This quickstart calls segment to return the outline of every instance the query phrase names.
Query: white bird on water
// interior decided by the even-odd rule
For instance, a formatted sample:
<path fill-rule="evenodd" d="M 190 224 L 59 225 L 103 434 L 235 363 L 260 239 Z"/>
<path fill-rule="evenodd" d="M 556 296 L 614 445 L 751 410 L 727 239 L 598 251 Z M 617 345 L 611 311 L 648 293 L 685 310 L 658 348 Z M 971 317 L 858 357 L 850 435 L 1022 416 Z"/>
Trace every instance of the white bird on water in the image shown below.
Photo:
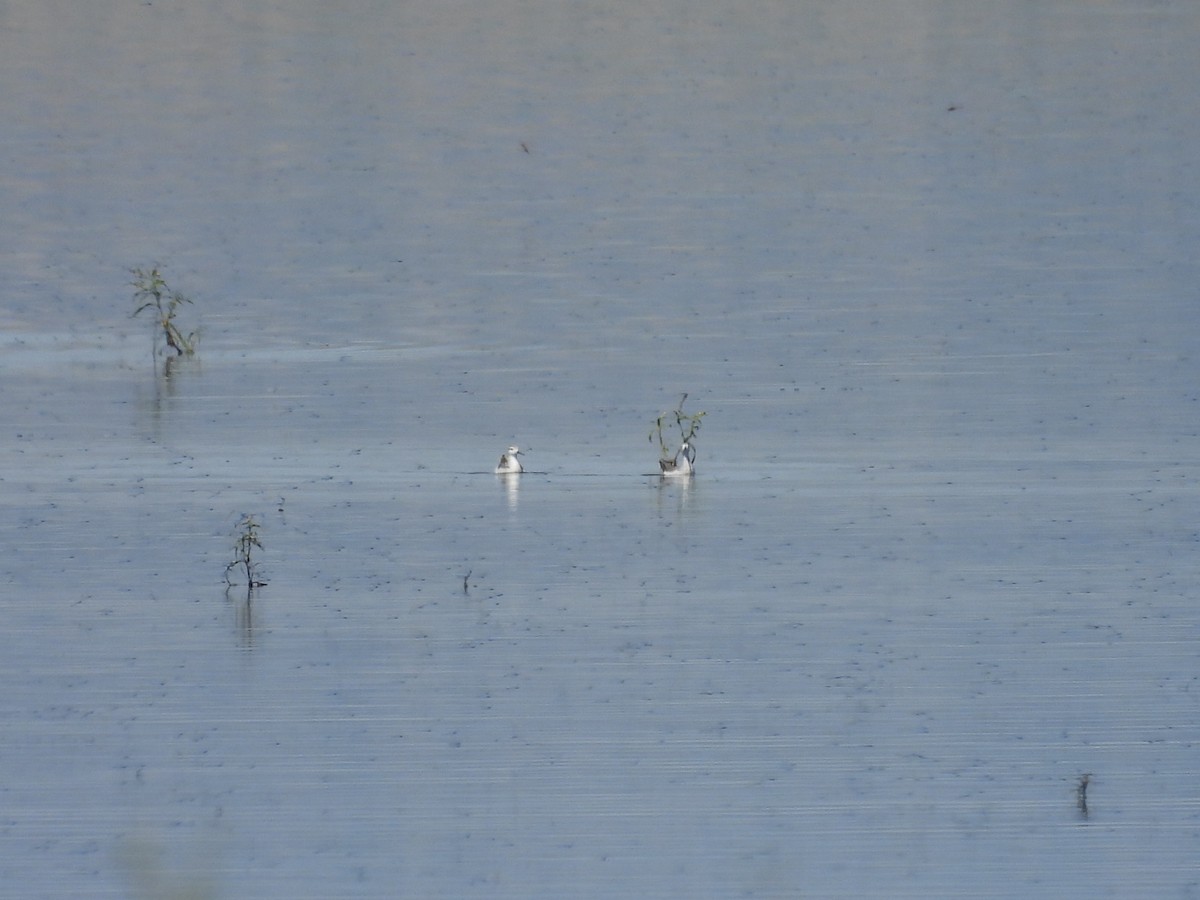
<path fill-rule="evenodd" d="M 663 477 L 686 477 L 694 474 L 695 448 L 685 441 L 681 445 L 680 449 L 674 459 L 668 460 L 664 459 L 660 460 L 661 473 Z"/>
<path fill-rule="evenodd" d="M 495 469 L 495 474 L 518 474 L 523 472 L 523 466 L 518 458 L 522 451 L 516 446 L 509 446 L 506 452 L 502 454 Z"/>

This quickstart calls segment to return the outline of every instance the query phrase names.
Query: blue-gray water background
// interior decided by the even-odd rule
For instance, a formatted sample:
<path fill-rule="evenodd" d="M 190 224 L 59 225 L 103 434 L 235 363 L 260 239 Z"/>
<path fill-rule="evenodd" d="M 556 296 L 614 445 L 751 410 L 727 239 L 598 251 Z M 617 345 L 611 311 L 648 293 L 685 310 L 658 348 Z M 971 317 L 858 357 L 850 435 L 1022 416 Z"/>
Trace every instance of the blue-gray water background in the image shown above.
<path fill-rule="evenodd" d="M 0 897 L 505 897 L 1200 897 L 1200 611 L 1197 606 L 1200 218 L 1200 13 L 1192 2 L 593 2 L 40 2 L 0 2 L 0 586 Z M 150 322 L 131 318 L 130 266 L 155 264 L 193 301 L 180 318 L 201 332 L 198 356 L 170 367 L 152 357 Z M 695 483 L 660 485 L 649 426 L 684 393 L 704 418 Z M 249 603 L 221 579 L 239 513 L 262 521 L 266 586 Z M 491 475 L 497 453 L 514 441 L 531 448 L 520 483 Z M 1085 816 L 1075 788 L 1091 772 Z"/>

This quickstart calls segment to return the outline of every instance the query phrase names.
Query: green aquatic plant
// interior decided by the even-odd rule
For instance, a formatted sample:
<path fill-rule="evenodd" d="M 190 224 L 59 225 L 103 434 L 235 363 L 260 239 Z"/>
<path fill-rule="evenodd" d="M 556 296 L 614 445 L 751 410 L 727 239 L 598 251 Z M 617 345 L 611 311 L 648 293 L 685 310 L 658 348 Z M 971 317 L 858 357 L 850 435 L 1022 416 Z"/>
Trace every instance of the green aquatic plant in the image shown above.
<path fill-rule="evenodd" d="M 180 306 L 193 303 L 191 299 L 168 286 L 157 265 L 147 269 L 136 267 L 130 270 L 133 277 L 131 285 L 134 289 L 133 297 L 136 308 L 132 315 L 136 317 L 144 311 L 153 310 L 167 346 L 175 351 L 177 356 L 192 355 L 195 351 L 195 332 L 184 335 L 174 321 Z"/>
<path fill-rule="evenodd" d="M 263 552 L 264 548 L 259 534 L 261 527 L 253 515 L 244 514 L 235 528 L 234 557 L 225 570 L 225 578 L 230 588 L 235 584 L 234 578 L 244 574 L 248 592 L 268 584 L 258 575 L 258 565 L 254 558 L 255 551 Z"/>
<path fill-rule="evenodd" d="M 700 428 L 706 412 L 684 413 L 682 408 L 689 394 L 684 393 L 675 408 L 658 416 L 649 435 L 649 441 L 653 443 L 657 441 L 660 451 L 660 464 L 664 472 L 675 468 L 678 463 L 679 454 L 685 445 L 694 451 L 694 439 Z M 680 449 L 673 453 L 667 442 L 667 436 L 663 431 L 671 431 L 673 426 L 678 429 L 680 440 Z"/>

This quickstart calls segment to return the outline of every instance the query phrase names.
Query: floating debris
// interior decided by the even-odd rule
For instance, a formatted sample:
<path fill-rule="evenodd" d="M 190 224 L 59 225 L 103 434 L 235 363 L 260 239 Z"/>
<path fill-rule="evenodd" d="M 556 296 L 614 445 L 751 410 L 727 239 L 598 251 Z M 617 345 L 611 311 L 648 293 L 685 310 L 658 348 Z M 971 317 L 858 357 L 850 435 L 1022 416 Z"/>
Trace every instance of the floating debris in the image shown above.
<path fill-rule="evenodd" d="M 1080 778 L 1076 789 L 1077 795 L 1077 806 L 1081 816 L 1084 818 L 1088 817 L 1087 791 L 1090 781 L 1091 773 L 1084 773 Z"/>

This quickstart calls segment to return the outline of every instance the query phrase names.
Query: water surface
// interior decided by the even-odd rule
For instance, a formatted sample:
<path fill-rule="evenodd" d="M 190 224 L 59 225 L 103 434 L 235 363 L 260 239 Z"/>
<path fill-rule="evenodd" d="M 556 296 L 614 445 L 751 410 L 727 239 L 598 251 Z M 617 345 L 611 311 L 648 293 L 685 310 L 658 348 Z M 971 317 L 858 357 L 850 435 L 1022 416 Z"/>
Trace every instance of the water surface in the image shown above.
<path fill-rule="evenodd" d="M 1196 637 L 1197 363 L 1197 15 L 1186 3 L 864 4 L 755 3 L 362 5 L 169 3 L 104 5 L 49 3 L 0 10 L 3 85 L 0 406 L 10 437 L 0 449 L 0 576 L 3 580 L 0 897 L 466 897 L 1110 897 L 1200 895 Z M 157 261 L 195 304 L 182 313 L 202 329 L 199 356 L 166 367 L 132 310 L 127 268 Z M 693 483 L 661 483 L 649 426 L 686 391 L 689 409 L 707 411 Z M 239 514 L 263 522 L 265 589 L 226 592 L 222 577 Z M 496 455 L 512 441 L 531 448 L 520 480 L 491 475 Z"/>

